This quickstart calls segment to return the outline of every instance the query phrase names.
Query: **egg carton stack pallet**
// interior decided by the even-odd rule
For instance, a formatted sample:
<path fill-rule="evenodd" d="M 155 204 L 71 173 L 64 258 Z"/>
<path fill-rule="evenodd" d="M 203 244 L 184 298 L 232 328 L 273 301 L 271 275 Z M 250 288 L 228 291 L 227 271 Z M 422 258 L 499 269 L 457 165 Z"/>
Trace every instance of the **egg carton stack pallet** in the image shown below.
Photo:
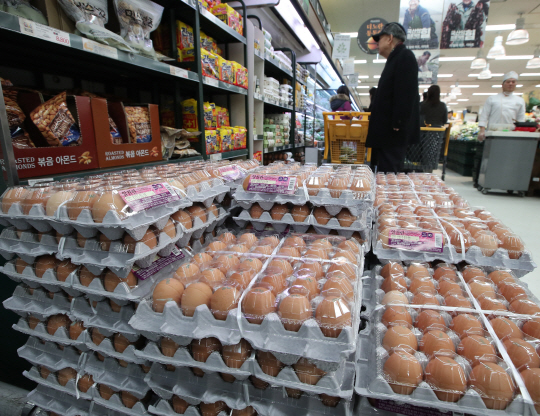
<path fill-rule="evenodd" d="M 440 414 L 455 412 L 476 415 L 494 414 L 507 415 L 537 415 L 540 410 L 540 358 L 537 351 L 540 341 L 540 302 L 519 279 L 536 267 L 520 238 L 485 209 L 469 207 L 466 201 L 434 175 L 424 174 L 403 175 L 378 175 L 377 180 L 378 189 L 375 201 L 378 215 L 373 232 L 373 250 L 383 263 L 364 275 L 364 309 L 362 313 L 366 327 L 360 331 L 356 360 L 356 393 L 363 398 L 356 401 L 367 409 L 366 396 L 376 408 L 400 413 L 425 412 Z M 434 234 L 442 236 L 437 242 Z"/>
<path fill-rule="evenodd" d="M 18 350 L 19 355 L 34 366 L 24 374 L 39 384 L 28 398 L 44 409 L 61 415 L 114 414 L 144 415 L 156 399 L 144 379 L 150 369 L 146 360 L 139 357 L 134 352 L 147 342 L 129 323 L 140 301 L 152 292 L 156 282 L 173 275 L 176 270 L 193 257 L 188 245 L 198 244 L 202 235 L 221 226 L 229 214 L 218 202 L 223 200 L 231 188 L 214 173 L 224 165 L 172 164 L 153 169 L 131 170 L 97 176 L 39 184 L 35 186 L 10 188 L 2 195 L 0 221 L 6 227 L 0 236 L 0 253 L 7 261 L 0 272 L 20 283 L 4 306 L 21 316 L 14 329 L 29 335 L 27 343 Z"/>
<path fill-rule="evenodd" d="M 248 415 L 351 415 L 354 377 L 354 363 L 351 359 L 355 350 L 359 321 L 363 251 L 356 241 L 340 237 L 323 238 L 299 233 L 283 237 L 272 231 L 237 233 L 223 228 L 203 244 L 194 245 L 194 257 L 175 271 L 174 278 L 161 280 L 154 288 L 152 294 L 142 300 L 129 324 L 149 341 L 134 353 L 139 358 L 152 365 L 144 380 L 160 399 L 148 407 L 150 414 L 173 415 L 175 409 L 199 408 L 204 413 L 206 408 Z"/>

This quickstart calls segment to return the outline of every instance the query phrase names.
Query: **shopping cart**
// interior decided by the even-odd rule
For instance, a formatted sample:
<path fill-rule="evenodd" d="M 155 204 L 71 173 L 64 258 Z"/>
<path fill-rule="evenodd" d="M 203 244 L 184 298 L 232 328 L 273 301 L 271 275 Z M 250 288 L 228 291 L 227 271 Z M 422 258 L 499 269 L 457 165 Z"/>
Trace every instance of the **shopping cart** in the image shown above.
<path fill-rule="evenodd" d="M 324 159 L 331 163 L 360 164 L 364 164 L 366 155 L 366 149 L 365 145 L 368 131 L 370 113 L 358 112 L 323 112 L 325 140 L 325 150 Z M 342 119 L 342 117 L 347 117 L 347 119 Z"/>
<path fill-rule="evenodd" d="M 409 146 L 405 159 L 403 163 L 402 171 L 407 172 L 426 172 L 430 173 L 438 168 L 442 145 L 446 142 L 444 155 L 443 170 L 443 176 L 445 171 L 447 148 L 448 144 L 445 138 L 450 135 L 446 133 L 449 128 L 446 126 L 442 127 L 421 127 L 420 141 L 413 145 Z"/>

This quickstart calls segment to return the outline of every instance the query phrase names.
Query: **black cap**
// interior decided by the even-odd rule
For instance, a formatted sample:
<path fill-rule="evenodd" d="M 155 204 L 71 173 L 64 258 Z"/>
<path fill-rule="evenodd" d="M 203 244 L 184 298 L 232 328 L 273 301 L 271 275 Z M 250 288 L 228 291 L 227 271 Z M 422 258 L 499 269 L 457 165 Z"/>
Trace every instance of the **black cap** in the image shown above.
<path fill-rule="evenodd" d="M 396 22 L 391 22 L 386 24 L 383 28 L 381 32 L 373 36 L 373 39 L 377 42 L 379 42 L 380 36 L 385 35 L 393 35 L 394 37 L 404 41 L 406 40 L 406 32 L 403 26 Z"/>

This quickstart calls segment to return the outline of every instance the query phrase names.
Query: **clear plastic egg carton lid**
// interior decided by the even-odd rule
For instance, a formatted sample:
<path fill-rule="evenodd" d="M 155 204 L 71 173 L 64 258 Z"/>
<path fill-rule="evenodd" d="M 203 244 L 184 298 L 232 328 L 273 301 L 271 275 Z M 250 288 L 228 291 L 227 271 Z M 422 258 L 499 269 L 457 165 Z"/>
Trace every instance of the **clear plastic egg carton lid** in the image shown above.
<path fill-rule="evenodd" d="M 49 316 L 61 314 L 70 315 L 70 309 L 71 301 L 66 294 L 59 292 L 48 292 L 41 288 L 34 289 L 25 287 L 22 285 L 18 285 L 15 290 L 12 296 L 3 302 L 3 306 L 7 309 L 11 310 L 21 316 L 26 317 L 30 315 L 35 317 L 41 320 L 45 320 Z"/>
<path fill-rule="evenodd" d="M 30 402 L 43 409 L 64 416 L 90 416 L 91 414 L 90 409 L 93 403 L 92 401 L 79 399 L 56 390 L 40 385 L 38 385 L 35 389 L 30 392 L 27 397 Z"/>
<path fill-rule="evenodd" d="M 131 235 L 135 240 L 141 239 L 150 225 L 154 225 L 159 229 L 164 228 L 169 217 L 180 209 L 192 205 L 192 201 L 180 189 L 176 188 L 165 182 L 144 182 L 133 185 L 111 185 L 107 186 L 86 183 L 82 183 L 75 189 L 71 198 L 59 205 L 55 213 L 55 219 L 52 223 L 53 227 L 58 222 L 72 226 L 85 237 L 91 237 L 98 231 L 112 239 L 117 239 L 124 231 Z"/>
<path fill-rule="evenodd" d="M 259 218 L 252 218 L 250 214 L 249 210 L 243 210 L 237 217 L 233 217 L 233 219 L 239 227 L 246 228 L 246 224 L 251 224 L 256 231 L 264 231 L 268 223 L 278 232 L 284 232 L 290 225 L 295 232 L 304 233 L 310 228 L 310 218 L 309 214 L 303 222 L 295 221 L 292 215 L 288 212 L 279 220 L 273 220 L 269 212 L 268 211 L 264 211 Z"/>
<path fill-rule="evenodd" d="M 7 260 L 11 260 L 16 254 L 28 263 L 33 263 L 36 257 L 44 255 L 50 255 L 58 252 L 58 242 L 57 238 L 54 234 L 37 232 L 31 228 L 27 230 L 18 230 L 14 227 L 10 227 L 2 230 L 0 237 L 0 254 Z"/>
<path fill-rule="evenodd" d="M 303 205 L 307 203 L 308 199 L 308 195 L 302 185 L 302 179 L 292 174 L 257 174 L 249 174 L 244 180 L 242 188 L 239 186 L 233 196 L 240 206 L 245 209 L 249 209 L 254 203 L 258 203 L 265 210 L 271 209 L 274 204 L 280 204 L 291 203 L 295 205 Z"/>

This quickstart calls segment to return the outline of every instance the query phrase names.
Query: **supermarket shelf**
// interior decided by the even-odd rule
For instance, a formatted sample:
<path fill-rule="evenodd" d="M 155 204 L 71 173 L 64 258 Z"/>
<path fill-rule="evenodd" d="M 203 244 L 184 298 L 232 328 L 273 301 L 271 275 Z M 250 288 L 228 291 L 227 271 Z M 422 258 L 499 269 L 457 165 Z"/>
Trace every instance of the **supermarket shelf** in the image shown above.
<path fill-rule="evenodd" d="M 254 135 L 254 140 L 259 141 L 263 141 L 264 139 L 264 135 Z"/>
<path fill-rule="evenodd" d="M 263 60 L 265 59 L 265 55 L 264 51 L 263 51 L 259 53 L 255 50 L 254 53 L 255 56 Z"/>
<path fill-rule="evenodd" d="M 246 38 L 231 28 L 207 10 L 203 8 L 200 8 L 200 16 L 202 17 L 200 20 L 201 30 L 207 34 L 207 35 L 220 40 L 220 43 L 240 42 L 246 45 Z"/>
<path fill-rule="evenodd" d="M 83 177 L 85 176 L 101 174 L 128 169 L 136 169 L 161 165 L 172 163 L 183 163 L 191 161 L 203 160 L 203 156 L 193 156 L 195 157 L 173 159 L 167 160 L 162 160 L 154 162 L 119 166 L 108 168 L 102 168 L 62 174 L 49 175 L 40 177 L 21 179 L 20 183 L 23 185 L 28 184 L 28 181 L 39 180 L 45 181 L 45 179 L 54 180 L 59 180 L 74 177 Z"/>
<path fill-rule="evenodd" d="M 223 90 L 231 93 L 235 93 L 245 95 L 247 95 L 247 89 L 246 89 L 230 84 L 224 82 L 216 79 L 205 76 L 203 76 L 203 83 L 206 87 L 210 87 L 219 90 Z"/>
<path fill-rule="evenodd" d="M 270 68 L 268 69 L 278 70 L 282 72 L 289 77 L 293 77 L 292 71 L 289 71 L 278 59 L 272 58 L 267 56 L 266 58 L 265 56 L 265 61 L 270 64 Z"/>
<path fill-rule="evenodd" d="M 291 112 L 295 110 L 292 107 L 288 106 L 284 106 L 276 104 L 275 104 L 272 102 L 265 100 L 264 101 L 265 105 L 266 105 L 271 108 L 273 107 L 280 110 L 277 111 L 286 111 Z"/>
<path fill-rule="evenodd" d="M 302 85 L 306 86 L 307 84 L 302 80 L 297 77 L 296 81 Z"/>
<path fill-rule="evenodd" d="M 265 148 L 263 152 L 264 154 L 278 152 L 291 149 L 294 147 L 291 145 L 284 145 L 286 146 L 281 146 L 271 147 L 266 149 Z"/>
<path fill-rule="evenodd" d="M 262 94 L 254 93 L 253 96 L 254 94 L 254 99 L 258 101 L 264 101 L 264 96 Z"/>
<path fill-rule="evenodd" d="M 208 155 L 210 160 L 218 160 L 229 159 L 238 157 L 247 156 L 248 154 L 248 150 L 246 149 L 241 149 L 243 150 L 238 150 L 221 153 L 212 154 Z"/>

